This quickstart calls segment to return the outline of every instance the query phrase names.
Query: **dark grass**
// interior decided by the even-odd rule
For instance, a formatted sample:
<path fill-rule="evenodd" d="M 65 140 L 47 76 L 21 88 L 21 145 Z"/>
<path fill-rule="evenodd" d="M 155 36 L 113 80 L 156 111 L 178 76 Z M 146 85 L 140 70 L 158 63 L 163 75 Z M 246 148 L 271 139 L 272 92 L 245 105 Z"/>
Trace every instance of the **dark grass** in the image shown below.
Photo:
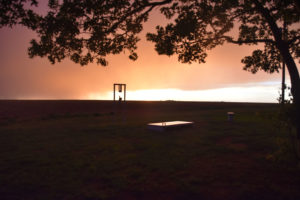
<path fill-rule="evenodd" d="M 288 141 L 286 131 L 280 127 L 276 117 L 279 107 L 275 104 L 265 104 L 190 102 L 128 102 L 119 106 L 108 101 L 0 101 L 0 199 L 147 199 L 300 199 L 300 171 L 288 147 L 284 151 L 282 146 L 278 146 L 278 141 Z M 180 120 L 194 121 L 195 125 L 191 128 L 161 132 L 155 132 L 145 129 L 148 122 Z M 227 122 L 227 110 L 236 112 L 234 122 Z"/>

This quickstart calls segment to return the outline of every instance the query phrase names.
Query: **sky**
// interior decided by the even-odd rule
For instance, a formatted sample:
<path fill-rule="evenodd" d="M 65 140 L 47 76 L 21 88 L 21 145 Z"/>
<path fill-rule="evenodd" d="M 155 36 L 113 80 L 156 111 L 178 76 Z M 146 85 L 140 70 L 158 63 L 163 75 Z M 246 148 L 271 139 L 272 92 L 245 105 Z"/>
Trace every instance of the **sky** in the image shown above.
<path fill-rule="evenodd" d="M 250 55 L 253 50 L 259 48 L 255 46 L 242 46 L 227 44 L 218 47 L 209 52 L 205 64 L 183 64 L 178 62 L 176 55 L 171 57 L 159 55 L 155 52 L 153 43 L 146 41 L 145 34 L 154 30 L 155 26 L 161 22 L 161 16 L 156 12 L 145 25 L 143 31 L 140 35 L 141 39 L 138 45 L 138 61 L 128 60 L 128 53 L 108 56 L 109 65 L 105 67 L 93 63 L 83 67 L 67 59 L 53 65 L 45 58 L 35 57 L 31 60 L 26 53 L 30 40 L 36 36 L 33 32 L 21 26 L 17 26 L 12 29 L 6 28 L 0 29 L 0 99 L 90 99 L 113 100 L 113 83 L 123 83 L 127 85 L 127 100 L 167 100 L 190 101 L 218 101 L 241 102 L 277 102 L 281 85 L 281 73 L 269 74 L 260 71 L 254 75 L 242 69 L 241 59 L 245 56 Z"/>

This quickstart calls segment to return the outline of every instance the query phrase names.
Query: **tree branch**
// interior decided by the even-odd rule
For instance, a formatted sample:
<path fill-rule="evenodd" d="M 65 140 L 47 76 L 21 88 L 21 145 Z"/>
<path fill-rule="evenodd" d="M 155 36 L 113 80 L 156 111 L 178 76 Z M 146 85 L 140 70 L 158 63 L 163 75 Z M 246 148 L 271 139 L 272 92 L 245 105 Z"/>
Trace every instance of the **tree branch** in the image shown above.
<path fill-rule="evenodd" d="M 120 20 L 111 26 L 112 27 L 105 32 L 108 33 L 113 31 L 123 22 L 130 16 L 131 16 L 136 13 L 140 12 L 142 10 L 147 7 L 150 7 L 148 11 L 144 12 L 146 13 L 150 12 L 154 7 L 170 3 L 173 1 L 171 0 L 163 0 L 165 1 L 157 2 L 148 3 L 142 6 L 136 8 L 122 17 L 121 18 Z"/>
<path fill-rule="evenodd" d="M 231 37 L 230 39 L 228 38 L 225 39 L 230 43 L 238 44 L 242 44 L 257 43 L 270 43 L 275 44 L 277 43 L 273 40 L 269 39 L 257 39 L 249 40 L 251 39 L 247 40 L 233 40 Z"/>
<path fill-rule="evenodd" d="M 157 2 L 148 3 L 148 6 L 157 6 L 167 4 L 172 2 L 174 0 L 163 0 L 165 1 Z"/>

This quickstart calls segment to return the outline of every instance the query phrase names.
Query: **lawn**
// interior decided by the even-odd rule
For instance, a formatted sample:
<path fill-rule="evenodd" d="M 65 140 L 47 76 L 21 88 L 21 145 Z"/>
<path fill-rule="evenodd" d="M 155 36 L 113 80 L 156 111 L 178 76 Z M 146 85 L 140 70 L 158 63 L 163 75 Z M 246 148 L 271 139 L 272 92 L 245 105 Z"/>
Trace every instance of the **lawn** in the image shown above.
<path fill-rule="evenodd" d="M 0 199 L 42 199 L 87 200 L 110 199 L 300 199 L 300 170 L 290 149 L 286 130 L 280 126 L 277 117 L 279 105 L 273 104 L 186 102 L 129 102 L 121 104 L 107 101 L 0 101 Z M 160 132 L 151 131 L 146 128 L 146 123 L 173 120 L 195 121 L 195 125 L 190 128 Z M 226 114 L 229 110 L 235 112 L 234 122 L 228 122 Z"/>

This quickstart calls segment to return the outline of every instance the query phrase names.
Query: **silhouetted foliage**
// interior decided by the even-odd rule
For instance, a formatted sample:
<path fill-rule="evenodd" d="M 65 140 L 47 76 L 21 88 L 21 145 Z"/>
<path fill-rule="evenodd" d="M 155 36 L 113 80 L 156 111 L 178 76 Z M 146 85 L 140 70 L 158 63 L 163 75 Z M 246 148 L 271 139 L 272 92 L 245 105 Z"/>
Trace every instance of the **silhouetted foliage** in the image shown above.
<path fill-rule="evenodd" d="M 59 62 L 68 56 L 73 61 L 82 65 L 86 65 L 96 60 L 98 64 L 106 66 L 107 62 L 105 58 L 108 54 L 118 54 L 126 50 L 129 51 L 129 58 L 135 61 L 138 57 L 136 52 L 137 47 L 136 45 L 139 40 L 137 35 L 142 29 L 143 22 L 147 21 L 149 12 L 156 6 L 170 1 L 155 2 L 153 3 L 143 0 L 139 1 L 117 0 L 119 1 L 109 0 L 96 1 L 88 0 L 84 1 L 68 0 L 58 1 L 60 0 L 48 0 L 48 12 L 44 15 L 39 15 L 35 13 L 30 9 L 26 9 L 26 4 L 28 8 L 30 3 L 36 7 L 37 1 L 19 0 L 11 1 L 1 0 L 1 5 L 0 9 L 1 13 L 0 22 L 1 27 L 6 25 L 11 26 L 15 24 L 22 24 L 36 31 L 38 35 L 39 40 L 33 39 L 29 50 L 29 57 L 39 56 L 42 57 L 47 56 L 51 63 Z M 27 23 L 29 21 L 33 24 Z"/>
<path fill-rule="evenodd" d="M 165 1 L 137 0 L 133 1 L 121 0 L 116 1 L 110 0 L 95 1 L 89 0 L 84 1 L 68 0 L 48 0 L 48 12 L 44 15 L 39 15 L 32 11 L 29 6 L 38 6 L 37 0 L 15 0 L 9 1 L 1 0 L 0 9 L 1 13 L 0 22 L 0 27 L 7 25 L 22 24 L 36 31 L 40 41 L 32 40 L 29 50 L 30 57 L 39 56 L 47 56 L 51 63 L 58 62 L 67 57 L 83 66 L 95 60 L 102 65 L 107 65 L 105 58 L 108 54 L 117 54 L 126 50 L 130 52 L 129 59 L 137 60 L 136 45 L 139 40 L 138 35 L 143 27 L 143 23 L 147 21 L 149 13 L 156 7 L 160 7 L 160 12 L 173 21 L 164 27 L 157 26 L 157 33 L 147 33 L 148 40 L 155 42 L 155 49 L 160 54 L 172 55 L 177 53 L 179 62 L 188 63 L 195 61 L 203 64 L 207 55 L 207 51 L 226 42 L 240 44 L 253 44 L 264 43 L 266 48 L 255 50 L 253 54 L 242 59 L 244 69 L 256 73 L 259 69 L 271 73 L 280 70 L 281 54 L 278 49 L 275 34 L 282 38 L 280 28 L 284 18 L 289 29 L 286 33 L 286 42 L 291 53 L 294 58 L 299 58 L 300 54 L 299 44 L 300 40 L 299 27 L 291 25 L 299 22 L 299 9 L 295 0 L 278 1 L 264 0 L 259 1 L 235 0 L 212 0 L 208 1 L 164 0 Z M 277 32 L 271 29 L 269 20 L 262 12 L 266 10 L 277 27 Z M 238 25 L 239 27 L 239 37 L 234 39 L 231 30 Z"/>
<path fill-rule="evenodd" d="M 286 42 L 289 50 L 294 58 L 299 58 L 300 46 L 299 48 L 300 36 L 300 28 L 294 25 L 299 25 L 299 11 L 293 1 L 233 1 L 235 0 L 221 1 L 216 0 L 214 1 L 177 1 L 171 5 L 161 8 L 162 13 L 168 18 L 175 17 L 175 21 L 163 27 L 157 26 L 157 33 L 153 34 L 147 34 L 147 39 L 156 43 L 155 47 L 158 53 L 167 55 L 178 54 L 178 60 L 185 63 L 189 63 L 195 61 L 202 63 L 207 55 L 207 51 L 218 45 L 224 44 L 224 42 L 233 43 L 241 45 L 243 44 L 254 45 L 260 43 L 264 43 L 264 49 L 255 50 L 252 55 L 245 57 L 242 61 L 244 64 L 244 69 L 254 73 L 261 70 L 271 73 L 279 70 L 282 59 L 281 54 L 277 47 L 277 43 Z M 277 34 L 278 39 L 283 37 L 279 27 L 283 22 L 284 18 L 289 29 L 286 33 L 285 41 L 278 41 L 273 34 Z M 277 25 L 275 33 L 270 27 L 268 20 L 259 8 L 259 6 L 263 6 L 264 11 L 268 11 L 267 14 L 271 16 L 271 20 Z M 239 33 L 238 37 L 234 39 L 232 30 L 235 26 L 239 26 Z"/>
<path fill-rule="evenodd" d="M 38 22 L 41 19 L 40 16 L 35 13 L 31 8 L 33 7 L 37 7 L 38 5 L 38 1 L 34 0 L 0 0 L 0 28 L 7 26 L 11 27 L 17 24 L 20 24 L 29 27 L 29 28 L 34 30 L 37 28 Z"/>

